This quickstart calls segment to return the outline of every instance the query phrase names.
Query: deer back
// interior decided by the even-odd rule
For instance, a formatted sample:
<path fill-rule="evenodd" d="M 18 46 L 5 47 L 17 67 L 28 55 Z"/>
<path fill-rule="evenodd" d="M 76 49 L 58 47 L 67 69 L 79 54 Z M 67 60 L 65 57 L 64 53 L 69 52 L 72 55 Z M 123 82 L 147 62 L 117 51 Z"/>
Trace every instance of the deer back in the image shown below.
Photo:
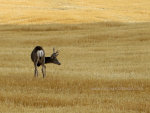
<path fill-rule="evenodd" d="M 38 62 L 37 63 L 38 67 L 39 66 L 44 63 L 45 63 L 45 54 L 44 49 L 40 46 L 36 46 L 33 50 L 31 54 L 31 58 L 34 63 Z"/>

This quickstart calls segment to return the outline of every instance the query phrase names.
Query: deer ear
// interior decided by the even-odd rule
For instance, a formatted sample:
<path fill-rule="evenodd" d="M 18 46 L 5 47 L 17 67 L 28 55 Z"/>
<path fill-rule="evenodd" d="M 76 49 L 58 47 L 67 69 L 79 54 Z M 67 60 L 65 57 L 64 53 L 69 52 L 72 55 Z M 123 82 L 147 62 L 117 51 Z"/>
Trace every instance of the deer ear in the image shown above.
<path fill-rule="evenodd" d="M 51 56 L 52 60 L 54 56 L 53 57 L 53 53 Z"/>

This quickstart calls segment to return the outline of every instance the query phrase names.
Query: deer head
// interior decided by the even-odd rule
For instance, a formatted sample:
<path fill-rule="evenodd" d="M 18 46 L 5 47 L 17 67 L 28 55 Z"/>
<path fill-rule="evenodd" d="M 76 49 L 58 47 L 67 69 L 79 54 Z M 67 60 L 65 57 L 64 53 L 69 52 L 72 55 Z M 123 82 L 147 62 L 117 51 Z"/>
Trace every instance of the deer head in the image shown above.
<path fill-rule="evenodd" d="M 51 62 L 55 64 L 61 65 L 62 64 L 58 61 L 57 57 L 59 54 L 58 49 L 55 53 L 55 48 L 53 48 L 53 54 L 51 56 Z"/>

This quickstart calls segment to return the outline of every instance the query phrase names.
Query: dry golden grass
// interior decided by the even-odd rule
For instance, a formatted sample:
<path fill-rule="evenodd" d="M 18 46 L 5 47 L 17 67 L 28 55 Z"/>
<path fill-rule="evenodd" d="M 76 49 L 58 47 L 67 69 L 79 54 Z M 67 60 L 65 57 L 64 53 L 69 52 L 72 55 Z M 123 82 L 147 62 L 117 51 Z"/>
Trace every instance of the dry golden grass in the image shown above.
<path fill-rule="evenodd" d="M 150 23 L 135 23 L 135 24 L 111 22 L 105 22 L 103 23 L 84 24 L 72 25 L 59 24 L 39 25 L 6 25 L 0 26 L 0 81 L 0 112 L 5 113 L 15 112 L 16 113 L 26 113 L 24 112 L 33 113 L 82 113 L 113 113 L 111 112 L 120 113 L 126 113 L 124 112 L 134 113 L 141 112 L 146 113 L 150 113 L 150 76 L 149 78 L 150 70 L 150 38 L 149 40 L 150 32 Z M 42 45 L 46 52 L 46 56 L 49 56 L 52 52 L 52 47 L 56 47 L 61 52 L 58 58 L 62 64 L 61 66 L 50 64 L 47 65 L 47 75 L 45 79 L 42 78 L 42 74 L 39 67 L 39 74 L 38 78 L 33 78 L 33 64 L 30 58 L 30 54 L 32 50 L 36 45 Z"/>
<path fill-rule="evenodd" d="M 0 89 L 0 113 L 42 113 L 108 113 L 138 113 L 150 113 L 150 76 L 149 78 L 150 70 L 150 23 L 150 4 L 149 0 L 89 0 L 84 1 L 80 0 L 23 0 L 19 1 L 13 0 L 0 0 L 0 24 L 4 24 L 0 26 Z M 32 50 L 37 45 L 42 45 L 46 52 L 46 56 L 49 56 L 52 52 L 52 47 L 56 47 L 61 52 L 58 58 L 62 64 L 61 66 L 50 64 L 47 65 L 47 75 L 45 79 L 42 78 L 41 70 L 39 67 L 39 74 L 38 78 L 33 78 L 33 64 L 30 58 L 30 54 Z"/>
<path fill-rule="evenodd" d="M 130 22 L 149 22 L 150 18 L 150 1 L 148 0 L 85 0 L 34 0 L 0 0 L 0 24 L 37 24 L 42 23 L 40 24 L 51 23 L 88 23 L 104 21 L 111 21 Z"/>

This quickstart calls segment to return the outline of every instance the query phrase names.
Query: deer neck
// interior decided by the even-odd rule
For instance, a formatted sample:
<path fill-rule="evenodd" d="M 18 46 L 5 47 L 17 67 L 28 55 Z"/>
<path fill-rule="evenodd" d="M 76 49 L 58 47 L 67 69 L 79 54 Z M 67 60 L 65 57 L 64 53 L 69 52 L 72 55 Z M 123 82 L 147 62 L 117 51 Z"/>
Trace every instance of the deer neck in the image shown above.
<path fill-rule="evenodd" d="M 45 64 L 48 63 L 52 63 L 53 61 L 51 57 L 45 57 Z"/>

